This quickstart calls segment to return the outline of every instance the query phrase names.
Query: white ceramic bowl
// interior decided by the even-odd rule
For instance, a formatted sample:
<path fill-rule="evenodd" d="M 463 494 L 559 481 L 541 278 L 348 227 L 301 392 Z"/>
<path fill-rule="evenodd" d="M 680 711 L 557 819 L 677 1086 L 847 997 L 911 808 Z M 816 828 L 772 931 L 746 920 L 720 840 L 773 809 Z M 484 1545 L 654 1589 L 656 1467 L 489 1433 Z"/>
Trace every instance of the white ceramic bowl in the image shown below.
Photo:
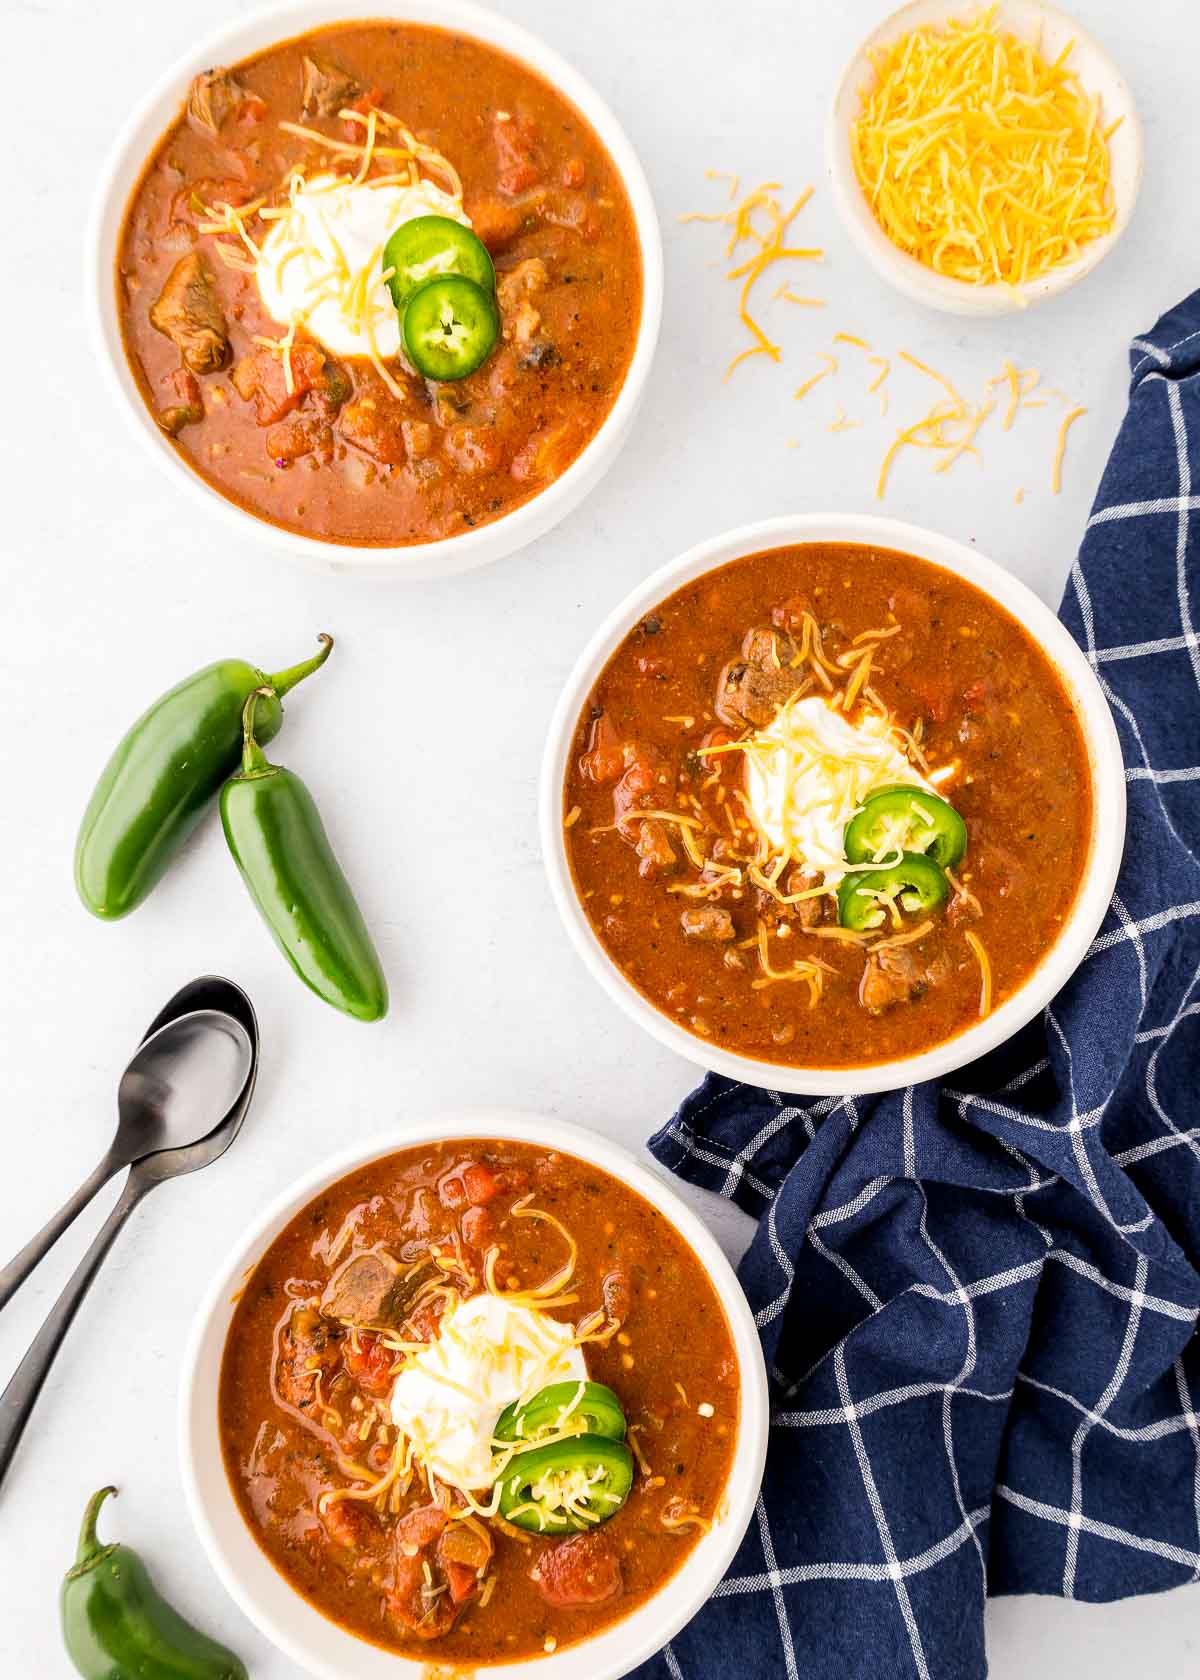
<path fill-rule="evenodd" d="M 860 108 L 862 90 L 875 78 L 867 49 L 887 47 L 912 29 L 961 18 L 983 8 L 967 0 L 911 0 L 878 25 L 856 51 L 838 83 L 827 122 L 826 161 L 837 209 L 855 244 L 884 278 L 916 302 L 958 315 L 999 315 L 1063 293 L 1096 267 L 1114 246 L 1131 218 L 1140 187 L 1143 163 L 1142 133 L 1131 89 L 1107 53 L 1062 10 L 1041 0 L 998 0 L 998 24 L 1029 40 L 1040 24 L 1044 49 L 1054 57 L 1072 40 L 1076 43 L 1069 61 L 1087 91 L 1100 93 L 1105 123 L 1125 118 L 1109 143 L 1116 218 L 1110 233 L 1089 243 L 1074 263 L 1059 267 L 1019 287 L 971 285 L 936 273 L 897 247 L 879 225 L 858 183 L 851 156 L 850 131 Z"/>
<path fill-rule="evenodd" d="M 675 1574 L 650 1600 L 594 1638 L 542 1658 L 482 1667 L 490 1680 L 617 1680 L 654 1654 L 699 1610 L 727 1570 L 752 1516 L 765 1464 L 769 1412 L 766 1370 L 754 1318 L 734 1272 L 705 1226 L 661 1177 L 611 1141 L 571 1125 L 517 1111 L 475 1108 L 417 1120 L 397 1132 L 360 1143 L 327 1161 L 284 1190 L 223 1260 L 197 1314 L 184 1361 L 178 1421 L 182 1478 L 192 1518 L 214 1568 L 231 1596 L 262 1632 L 303 1671 L 322 1680 L 428 1680 L 437 1660 L 413 1661 L 365 1642 L 320 1614 L 289 1585 L 258 1545 L 238 1509 L 224 1469 L 218 1430 L 218 1384 L 224 1344 L 244 1277 L 294 1215 L 332 1183 L 376 1159 L 417 1145 L 458 1138 L 504 1138 L 574 1155 L 613 1175 L 656 1207 L 688 1243 L 710 1278 L 725 1309 L 740 1369 L 741 1413 L 735 1455 L 718 1517 Z"/>
<path fill-rule="evenodd" d="M 402 0 L 383 7 L 372 0 L 293 0 L 225 26 L 196 45 L 159 80 L 129 117 L 101 173 L 85 247 L 85 295 L 96 353 L 120 409 L 149 455 L 197 505 L 224 522 L 235 539 L 266 541 L 325 571 L 424 579 L 465 571 L 503 557 L 544 535 L 587 496 L 615 460 L 632 424 L 650 372 L 662 315 L 663 268 L 660 230 L 648 183 L 634 150 L 608 106 L 576 70 L 540 40 L 506 18 L 463 0 Z M 327 24 L 365 19 L 428 24 L 459 32 L 499 48 L 540 74 L 582 113 L 608 151 L 628 193 L 641 246 L 644 294 L 637 340 L 622 388 L 600 429 L 564 473 L 535 497 L 493 522 L 437 542 L 388 547 L 333 543 L 286 530 L 239 507 L 202 479 L 173 448 L 149 412 L 129 368 L 121 340 L 114 281 L 117 245 L 127 203 L 154 146 L 178 113 L 192 76 L 214 64 L 231 64 L 269 46 Z"/>
<path fill-rule="evenodd" d="M 659 1042 L 702 1067 L 763 1088 L 815 1095 L 857 1094 L 889 1090 L 943 1076 L 995 1048 L 1036 1015 L 1068 980 L 1097 932 L 1111 899 L 1124 846 L 1126 809 L 1124 765 L 1109 707 L 1082 651 L 1053 613 L 1018 579 L 971 548 L 931 531 L 878 515 L 810 514 L 778 518 L 740 528 L 699 545 L 645 579 L 608 617 L 585 648 L 562 690 L 548 733 L 540 789 L 541 841 L 551 892 L 574 948 L 611 998 Z M 572 880 L 562 821 L 564 777 L 578 719 L 601 672 L 624 637 L 648 612 L 688 582 L 733 560 L 776 547 L 805 543 L 851 543 L 906 552 L 957 574 L 1011 611 L 1051 659 L 1075 704 L 1088 749 L 1094 794 L 1093 837 L 1076 900 L 1057 943 L 1020 989 L 977 1024 L 923 1054 L 857 1069 L 789 1066 L 732 1053 L 686 1031 L 645 999 L 606 952 L 589 923 Z"/>

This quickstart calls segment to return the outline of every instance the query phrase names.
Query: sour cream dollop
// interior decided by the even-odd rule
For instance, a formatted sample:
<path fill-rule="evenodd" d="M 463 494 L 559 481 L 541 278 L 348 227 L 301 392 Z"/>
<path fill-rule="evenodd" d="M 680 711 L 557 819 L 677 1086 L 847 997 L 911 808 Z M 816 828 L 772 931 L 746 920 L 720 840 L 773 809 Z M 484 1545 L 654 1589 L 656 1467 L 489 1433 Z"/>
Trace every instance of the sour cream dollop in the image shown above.
<path fill-rule="evenodd" d="M 872 713 L 853 723 L 818 696 L 806 696 L 783 706 L 771 724 L 754 736 L 746 751 L 746 794 L 755 822 L 776 854 L 784 853 L 807 871 L 823 875 L 825 886 L 836 887 L 847 870 L 843 844 L 846 825 L 872 792 L 887 785 L 906 784 L 934 791 L 895 744 L 887 719 Z"/>
<path fill-rule="evenodd" d="M 264 306 L 273 319 L 287 326 L 298 322 L 330 352 L 342 357 L 395 356 L 400 348 L 399 319 L 383 277 L 382 247 L 398 227 L 422 215 L 440 215 L 471 226 L 459 200 L 426 179 L 414 185 L 366 181 L 357 184 L 331 173 L 294 181 L 285 214 L 273 220 L 261 247 L 254 274 Z"/>
<path fill-rule="evenodd" d="M 486 1292 L 459 1303 L 442 1317 L 438 1335 L 425 1350 L 411 1358 L 396 1378 L 391 1401 L 392 1422 L 413 1442 L 416 1453 L 438 1480 L 463 1490 L 485 1490 L 493 1484 L 491 1439 L 500 1414 L 512 1402 L 554 1382 L 587 1380 L 587 1366 L 571 1327 L 538 1310 Z"/>

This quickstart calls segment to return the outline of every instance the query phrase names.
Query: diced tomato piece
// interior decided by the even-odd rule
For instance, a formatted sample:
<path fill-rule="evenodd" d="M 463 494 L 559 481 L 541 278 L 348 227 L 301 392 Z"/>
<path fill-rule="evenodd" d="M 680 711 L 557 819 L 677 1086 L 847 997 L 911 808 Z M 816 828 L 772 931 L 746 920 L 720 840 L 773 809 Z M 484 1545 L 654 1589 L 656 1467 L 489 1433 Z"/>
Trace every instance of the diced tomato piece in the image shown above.
<path fill-rule="evenodd" d="M 461 1232 L 464 1243 L 470 1247 L 481 1249 L 488 1245 L 494 1232 L 494 1220 L 489 1210 L 482 1206 L 472 1206 L 467 1209 L 461 1220 Z"/>
<path fill-rule="evenodd" d="M 463 1565 L 476 1572 L 484 1568 L 490 1560 L 493 1552 L 492 1542 L 484 1529 L 473 1520 L 456 1522 L 448 1526 L 439 1542 L 438 1557 L 443 1566 L 451 1564 Z"/>
<path fill-rule="evenodd" d="M 346 108 L 357 111 L 365 115 L 372 107 L 381 108 L 384 102 L 384 90 L 377 86 L 369 89 L 350 102 Z M 343 123 L 343 128 L 347 138 L 353 141 L 362 141 L 366 132 L 362 124 L 346 119 Z"/>
<path fill-rule="evenodd" d="M 472 1595 L 477 1585 L 478 1579 L 476 1571 L 468 1566 L 448 1561 L 444 1566 L 444 1570 L 452 1604 L 459 1605 Z"/>
<path fill-rule="evenodd" d="M 968 685 L 962 696 L 964 706 L 968 713 L 978 714 L 986 711 L 994 695 L 994 686 L 988 678 L 978 678 Z"/>
<path fill-rule="evenodd" d="M 327 1506 L 322 1515 L 322 1522 L 333 1543 L 350 1550 L 362 1550 L 379 1537 L 379 1525 L 373 1513 L 359 1502 L 340 1500 Z"/>
<path fill-rule="evenodd" d="M 250 93 L 242 100 L 237 113 L 237 121 L 241 124 L 250 126 L 259 124 L 264 120 L 267 112 L 266 102 L 260 97 Z"/>
<path fill-rule="evenodd" d="M 368 1332 L 359 1334 L 357 1351 L 350 1340 L 344 1346 L 343 1363 L 348 1373 L 359 1386 L 369 1394 L 380 1395 L 389 1392 L 392 1385 L 392 1366 L 395 1361 L 394 1353 L 376 1336 Z"/>
<path fill-rule="evenodd" d="M 607 713 L 602 712 L 593 722 L 587 751 L 580 760 L 581 773 L 597 785 L 603 786 L 619 781 L 624 769 L 624 756 L 623 743 L 615 725 Z"/>
<path fill-rule="evenodd" d="M 584 1607 L 602 1603 L 619 1595 L 623 1589 L 620 1559 L 611 1541 L 599 1533 L 587 1533 L 563 1541 L 543 1552 L 534 1569 L 533 1576 L 544 1598 L 554 1607 L 565 1609 Z"/>
<path fill-rule="evenodd" d="M 505 113 L 497 115 L 493 127 L 498 162 L 497 185 L 502 193 L 516 195 L 532 187 L 539 178 L 538 137 L 536 126 L 529 117 Z"/>
<path fill-rule="evenodd" d="M 804 615 L 811 612 L 811 605 L 807 596 L 797 595 L 789 598 L 774 608 L 771 614 L 772 623 L 779 628 L 794 632 L 801 629 Z"/>
<path fill-rule="evenodd" d="M 561 180 L 564 187 L 571 188 L 577 188 L 583 184 L 587 172 L 582 158 L 576 156 L 571 158 L 564 164 L 561 174 Z"/>
<path fill-rule="evenodd" d="M 474 1207 L 486 1206 L 495 1196 L 500 1187 L 496 1174 L 487 1166 L 481 1163 L 473 1163 L 464 1168 L 462 1175 L 465 1192 L 469 1203 Z"/>
<path fill-rule="evenodd" d="M 256 350 L 235 365 L 230 378 L 243 399 L 254 401 L 256 421 L 261 426 L 275 425 L 294 409 L 308 392 L 316 386 L 325 365 L 325 356 L 315 345 L 296 343 L 290 351 L 293 390 L 289 392 L 283 358 L 275 352 L 265 348 Z"/>

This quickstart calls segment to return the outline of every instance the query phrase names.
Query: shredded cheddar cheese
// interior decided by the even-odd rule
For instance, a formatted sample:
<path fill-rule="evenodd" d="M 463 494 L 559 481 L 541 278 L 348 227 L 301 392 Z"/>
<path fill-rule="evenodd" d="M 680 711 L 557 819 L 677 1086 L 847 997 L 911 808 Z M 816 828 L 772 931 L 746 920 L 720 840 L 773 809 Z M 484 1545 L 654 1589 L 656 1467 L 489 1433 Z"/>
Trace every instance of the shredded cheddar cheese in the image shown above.
<path fill-rule="evenodd" d="M 1074 422 L 1088 411 L 1081 406 L 1076 406 L 1064 416 L 1059 429 L 1051 479 L 1052 489 L 1056 495 L 1061 491 L 1061 471 L 1066 448 L 1068 431 Z"/>
<path fill-rule="evenodd" d="M 974 955 L 980 969 L 981 981 L 980 1001 L 978 1011 L 980 1018 L 986 1017 L 990 1013 L 992 1004 L 992 972 L 989 958 L 981 941 L 973 931 L 967 930 L 964 936 Z"/>
<path fill-rule="evenodd" d="M 888 49 L 871 52 L 875 75 L 851 129 L 851 155 L 857 179 L 877 221 L 895 245 L 938 274 L 970 284 L 1017 287 L 1077 258 L 1084 246 L 1114 227 L 1109 139 L 1118 124 L 1103 126 L 1098 95 L 1088 96 L 1068 63 L 1073 41 L 1051 61 L 1042 54 L 1039 34 L 1029 42 L 998 26 L 994 6 L 976 17 L 908 31 Z"/>
<path fill-rule="evenodd" d="M 754 356 L 765 355 L 775 362 L 781 361 L 782 348 L 771 339 L 749 311 L 749 299 L 754 286 L 766 269 L 779 260 L 822 261 L 825 252 L 819 247 L 786 246 L 785 237 L 794 220 L 813 194 L 810 186 L 800 194 L 785 214 L 776 195 L 782 183 L 768 180 L 724 212 L 692 212 L 680 216 L 681 222 L 705 222 L 727 224 L 731 230 L 724 256 L 731 261 L 741 245 L 753 247 L 751 255 L 728 270 L 726 279 L 741 282 L 738 301 L 738 316 L 753 342 L 731 359 L 724 376 L 727 381 L 739 365 Z M 730 197 L 734 197 L 740 186 L 735 176 Z M 723 178 L 710 171 L 710 179 Z"/>

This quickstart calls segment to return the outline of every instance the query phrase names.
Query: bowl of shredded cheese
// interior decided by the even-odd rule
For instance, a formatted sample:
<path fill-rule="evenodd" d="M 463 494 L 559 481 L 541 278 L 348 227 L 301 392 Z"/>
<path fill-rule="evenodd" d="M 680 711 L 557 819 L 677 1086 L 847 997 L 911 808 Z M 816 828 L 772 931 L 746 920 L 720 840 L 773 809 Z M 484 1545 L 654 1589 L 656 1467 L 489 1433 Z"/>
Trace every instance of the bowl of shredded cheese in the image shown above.
<path fill-rule="evenodd" d="M 1112 60 L 1069 16 L 1040 0 L 1002 0 L 978 7 L 962 0 L 911 0 L 876 28 L 851 59 L 837 87 L 827 126 L 827 160 L 836 203 L 851 236 L 880 273 L 914 301 L 964 316 L 1012 312 L 1064 291 L 1097 266 L 1119 238 L 1132 215 L 1142 175 L 1142 135 L 1131 91 Z"/>

